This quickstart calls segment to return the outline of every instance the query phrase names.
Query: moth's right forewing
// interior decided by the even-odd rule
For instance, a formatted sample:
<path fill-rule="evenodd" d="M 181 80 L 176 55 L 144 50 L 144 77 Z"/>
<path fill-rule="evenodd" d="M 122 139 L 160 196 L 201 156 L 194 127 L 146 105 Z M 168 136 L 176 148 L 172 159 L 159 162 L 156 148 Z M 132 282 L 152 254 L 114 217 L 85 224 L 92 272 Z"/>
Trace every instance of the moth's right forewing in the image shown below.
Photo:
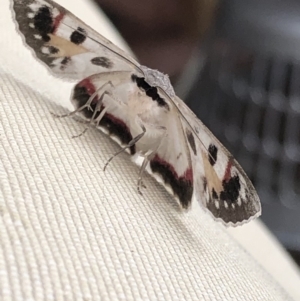
<path fill-rule="evenodd" d="M 194 194 L 197 200 L 213 215 L 215 219 L 222 221 L 224 224 L 229 225 L 237 226 L 249 221 L 257 217 L 261 214 L 261 206 L 259 198 L 251 182 L 239 164 L 228 151 L 185 104 L 179 98 L 175 98 L 175 102 L 180 112 L 182 123 L 185 130 L 187 143 L 190 148 L 194 177 Z"/>

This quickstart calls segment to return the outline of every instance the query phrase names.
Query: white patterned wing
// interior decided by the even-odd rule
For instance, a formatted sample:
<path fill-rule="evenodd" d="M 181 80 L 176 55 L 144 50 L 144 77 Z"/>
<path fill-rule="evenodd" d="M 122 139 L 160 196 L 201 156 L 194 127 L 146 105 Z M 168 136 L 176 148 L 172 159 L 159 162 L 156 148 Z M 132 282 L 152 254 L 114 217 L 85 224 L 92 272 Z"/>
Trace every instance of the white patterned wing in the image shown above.
<path fill-rule="evenodd" d="M 19 30 L 23 36 L 27 45 L 34 50 L 36 57 L 46 64 L 56 76 L 71 79 L 81 79 L 96 73 L 111 71 L 130 71 L 135 70 L 140 65 L 132 58 L 122 50 L 105 38 L 58 4 L 50 0 L 13 0 L 13 9 Z"/>
<path fill-rule="evenodd" d="M 194 174 L 194 195 L 199 202 L 212 213 L 215 219 L 219 220 L 228 225 L 240 225 L 257 217 L 261 214 L 261 206 L 258 195 L 249 179 L 242 168 L 229 152 L 185 104 L 182 100 L 176 97 L 174 101 L 180 112 L 179 114 L 186 132 L 188 145 L 190 146 L 190 150 Z"/>

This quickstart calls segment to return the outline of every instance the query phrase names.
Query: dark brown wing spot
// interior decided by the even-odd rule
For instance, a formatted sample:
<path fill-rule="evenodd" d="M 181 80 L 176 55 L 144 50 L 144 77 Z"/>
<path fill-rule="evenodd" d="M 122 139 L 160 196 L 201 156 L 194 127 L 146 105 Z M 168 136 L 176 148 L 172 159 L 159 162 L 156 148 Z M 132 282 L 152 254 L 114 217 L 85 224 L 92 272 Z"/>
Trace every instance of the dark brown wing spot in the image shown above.
<path fill-rule="evenodd" d="M 33 20 L 34 22 L 34 26 L 36 29 L 37 30 L 43 34 L 53 33 L 53 17 L 51 13 L 50 8 L 46 6 L 41 6 L 38 11 L 35 15 Z"/>
<path fill-rule="evenodd" d="M 196 154 L 197 156 L 197 151 L 195 142 L 194 137 L 191 131 L 187 130 L 186 131 L 187 139 L 192 150 L 195 156 Z"/>
<path fill-rule="evenodd" d="M 64 57 L 64 58 L 61 62 L 62 65 L 66 65 L 70 62 L 71 58 L 69 57 Z"/>
<path fill-rule="evenodd" d="M 64 57 L 61 62 L 60 70 L 63 70 L 61 71 L 65 70 L 65 69 L 71 60 L 71 58 L 69 57 Z"/>
<path fill-rule="evenodd" d="M 182 156 L 182 152 L 181 152 L 177 155 L 176 159 L 177 158 L 178 161 L 181 156 Z"/>
<path fill-rule="evenodd" d="M 233 177 L 231 177 L 228 181 L 224 181 L 222 182 L 223 190 L 220 194 L 220 199 L 224 201 L 227 201 L 231 203 L 235 203 L 237 200 L 239 196 L 240 188 L 241 188 L 239 176 L 237 175 Z"/>
<path fill-rule="evenodd" d="M 40 33 L 44 41 L 51 39 L 48 37 L 47 39 L 47 35 L 55 32 L 64 16 L 63 12 L 54 18 L 51 10 L 48 6 L 44 5 L 39 8 L 33 19 L 34 28 Z"/>
<path fill-rule="evenodd" d="M 218 148 L 215 145 L 211 144 L 210 143 L 208 150 L 209 155 L 208 156 L 209 161 L 212 166 L 216 163 L 217 159 Z"/>
<path fill-rule="evenodd" d="M 203 177 L 203 190 L 206 191 L 207 187 L 207 178 L 205 177 Z"/>
<path fill-rule="evenodd" d="M 42 36 L 42 40 L 45 42 L 49 42 L 51 40 L 49 36 L 50 35 L 44 34 Z"/>
<path fill-rule="evenodd" d="M 57 54 L 59 51 L 59 49 L 53 46 L 49 46 L 48 49 L 50 54 Z"/>
<path fill-rule="evenodd" d="M 212 190 L 212 198 L 217 200 L 218 198 L 218 196 L 214 188 Z"/>
<path fill-rule="evenodd" d="M 92 59 L 91 58 L 91 63 L 95 65 L 110 69 L 111 68 L 113 67 L 113 62 L 107 58 L 105 57 L 96 57 Z"/>
<path fill-rule="evenodd" d="M 73 31 L 70 37 L 70 41 L 77 45 L 81 44 L 85 41 L 86 37 L 86 32 L 83 28 L 79 27 L 78 26 L 77 30 Z"/>

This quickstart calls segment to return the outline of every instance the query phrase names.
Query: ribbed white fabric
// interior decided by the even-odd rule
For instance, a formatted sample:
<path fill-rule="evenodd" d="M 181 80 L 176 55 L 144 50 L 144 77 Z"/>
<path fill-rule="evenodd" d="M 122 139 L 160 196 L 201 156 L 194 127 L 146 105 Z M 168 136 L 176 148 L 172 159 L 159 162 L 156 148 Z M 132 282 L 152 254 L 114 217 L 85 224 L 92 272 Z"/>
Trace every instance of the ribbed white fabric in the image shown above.
<path fill-rule="evenodd" d="M 70 107 L 68 100 L 71 85 L 50 76 L 41 65 L 33 60 L 31 54 L 24 48 L 19 37 L 14 31 L 8 8 L 8 0 L 0 0 L 0 34 L 1 38 L 0 57 L 0 203 L 0 300 L 203 300 L 292 300 L 274 279 L 246 252 L 231 237 L 222 225 L 213 221 L 210 216 L 197 207 L 188 213 L 182 213 L 177 204 L 149 175 L 144 179 L 147 187 L 142 198 L 136 191 L 138 168 L 130 162 L 127 154 L 123 154 L 114 159 L 104 174 L 103 167 L 106 161 L 119 147 L 96 129 L 90 129 L 82 138 L 71 139 L 72 135 L 80 133 L 86 126 L 69 118 L 55 120 L 49 111 L 60 113 L 62 109 L 53 103 L 49 99 Z"/>

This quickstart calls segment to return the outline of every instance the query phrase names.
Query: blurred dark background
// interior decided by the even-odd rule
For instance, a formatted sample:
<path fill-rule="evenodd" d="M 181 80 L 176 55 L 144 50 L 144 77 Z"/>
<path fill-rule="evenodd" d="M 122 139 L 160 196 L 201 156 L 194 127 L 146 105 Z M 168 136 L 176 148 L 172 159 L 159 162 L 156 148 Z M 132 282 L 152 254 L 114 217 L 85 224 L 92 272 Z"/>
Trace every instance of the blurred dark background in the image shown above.
<path fill-rule="evenodd" d="M 264 222 L 300 265 L 300 12 L 300 1 L 294 0 L 152 0 L 145 1 L 131 0 L 125 1 L 95 0 L 111 20 L 130 46 L 142 64 L 169 74 L 177 94 L 185 101 L 218 138 L 235 156 L 252 180 L 262 201 L 263 213 L 262 218 Z"/>

